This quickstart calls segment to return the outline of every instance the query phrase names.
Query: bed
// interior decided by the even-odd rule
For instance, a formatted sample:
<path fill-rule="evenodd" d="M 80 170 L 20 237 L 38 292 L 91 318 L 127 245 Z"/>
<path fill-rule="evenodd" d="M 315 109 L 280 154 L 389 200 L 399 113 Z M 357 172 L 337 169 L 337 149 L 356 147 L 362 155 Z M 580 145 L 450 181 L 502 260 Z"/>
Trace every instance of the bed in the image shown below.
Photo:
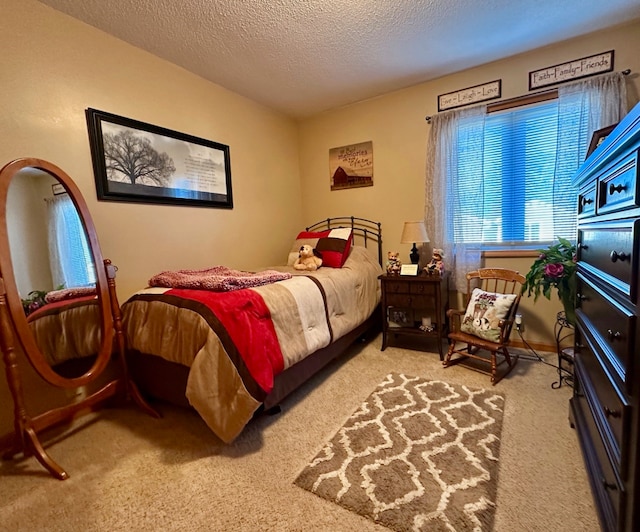
<path fill-rule="evenodd" d="M 33 334 L 35 341 L 48 363 L 53 367 L 58 367 L 69 360 L 95 356 L 99 351 L 102 335 L 101 330 L 100 307 L 94 287 L 51 291 L 47 294 L 46 304 L 27 315 L 27 322 Z"/>
<path fill-rule="evenodd" d="M 379 223 L 356 217 L 328 218 L 307 228 L 295 237 L 286 265 L 258 272 L 237 272 L 220 267 L 196 271 L 162 272 L 150 280 L 149 287 L 134 294 L 122 305 L 123 325 L 127 343 L 129 365 L 133 378 L 146 395 L 176 404 L 194 408 L 218 437 L 228 443 L 234 440 L 257 412 L 277 410 L 285 397 L 343 352 L 357 339 L 376 334 L 380 328 L 380 290 L 378 276 L 382 273 L 381 230 Z M 322 253 L 323 265 L 316 271 L 300 271 L 293 267 L 299 247 L 308 243 Z"/>

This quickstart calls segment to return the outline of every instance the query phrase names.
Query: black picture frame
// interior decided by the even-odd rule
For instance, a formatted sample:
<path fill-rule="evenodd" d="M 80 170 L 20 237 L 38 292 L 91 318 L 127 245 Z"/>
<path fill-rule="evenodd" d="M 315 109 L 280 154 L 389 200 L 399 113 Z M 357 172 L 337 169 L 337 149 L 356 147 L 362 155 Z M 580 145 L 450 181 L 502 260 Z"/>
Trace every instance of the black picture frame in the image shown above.
<path fill-rule="evenodd" d="M 606 138 L 615 128 L 618 124 L 614 124 L 604 128 L 594 131 L 587 150 L 585 158 L 588 158 L 602 143 Z"/>
<path fill-rule="evenodd" d="M 92 108 L 87 108 L 86 115 L 98 200 L 223 208 L 233 209 L 233 202 L 229 146 Z"/>

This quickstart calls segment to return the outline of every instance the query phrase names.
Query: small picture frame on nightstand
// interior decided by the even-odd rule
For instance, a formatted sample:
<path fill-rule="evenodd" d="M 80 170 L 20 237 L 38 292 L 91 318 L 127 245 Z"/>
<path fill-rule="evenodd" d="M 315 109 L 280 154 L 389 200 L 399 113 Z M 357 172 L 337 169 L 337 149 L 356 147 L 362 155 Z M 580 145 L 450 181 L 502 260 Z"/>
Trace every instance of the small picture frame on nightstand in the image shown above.
<path fill-rule="evenodd" d="M 404 327 L 413 327 L 413 313 L 411 309 L 408 308 L 390 307 L 388 309 L 388 319 L 389 327 L 393 328 Z"/>
<path fill-rule="evenodd" d="M 402 264 L 401 266 L 400 275 L 415 276 L 418 274 L 418 264 Z"/>

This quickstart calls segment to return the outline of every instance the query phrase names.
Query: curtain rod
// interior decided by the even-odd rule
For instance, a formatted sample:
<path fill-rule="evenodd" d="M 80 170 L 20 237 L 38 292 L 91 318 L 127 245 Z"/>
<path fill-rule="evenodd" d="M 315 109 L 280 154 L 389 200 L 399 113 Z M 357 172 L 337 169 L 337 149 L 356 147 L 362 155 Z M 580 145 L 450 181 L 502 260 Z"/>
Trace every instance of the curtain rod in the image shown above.
<path fill-rule="evenodd" d="M 534 97 L 539 94 L 543 94 L 547 92 L 554 90 L 558 90 L 556 89 L 550 89 L 547 91 L 541 91 L 537 93 L 533 93 L 525 95 L 526 96 L 516 97 L 511 99 L 509 99 L 514 101 L 519 99 L 522 98 Z M 630 74 L 631 73 L 631 69 L 627 69 L 623 71 L 620 73 L 626 76 Z M 426 116 L 425 119 L 427 123 L 431 123 L 431 120 L 432 116 Z M 494 102 L 492 103 L 497 104 L 509 101 L 510 100 L 501 100 L 503 101 Z"/>

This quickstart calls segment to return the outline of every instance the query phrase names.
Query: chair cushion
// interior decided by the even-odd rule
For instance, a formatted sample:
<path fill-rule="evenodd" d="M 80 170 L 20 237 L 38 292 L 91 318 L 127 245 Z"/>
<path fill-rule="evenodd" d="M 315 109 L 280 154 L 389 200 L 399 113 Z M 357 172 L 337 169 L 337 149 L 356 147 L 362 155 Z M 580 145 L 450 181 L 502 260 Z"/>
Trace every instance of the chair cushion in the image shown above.
<path fill-rule="evenodd" d="M 516 294 L 503 294 L 484 291 L 478 288 L 474 288 L 472 294 L 460 327 L 461 331 L 495 342 L 499 342 L 500 334 L 499 322 L 506 317 L 512 305 L 516 298 Z"/>

